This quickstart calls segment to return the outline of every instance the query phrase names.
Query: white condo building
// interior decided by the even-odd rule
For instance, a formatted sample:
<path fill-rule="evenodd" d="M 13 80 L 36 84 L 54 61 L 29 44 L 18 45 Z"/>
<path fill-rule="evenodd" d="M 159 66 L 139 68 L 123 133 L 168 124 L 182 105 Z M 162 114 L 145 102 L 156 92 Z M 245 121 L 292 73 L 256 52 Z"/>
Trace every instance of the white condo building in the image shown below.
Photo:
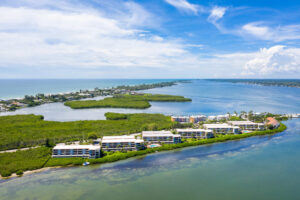
<path fill-rule="evenodd" d="M 172 144 L 180 143 L 181 141 L 181 135 L 176 134 L 172 134 L 172 132 L 170 131 L 144 131 L 142 132 L 142 136 L 143 140 L 147 143 L 151 143 L 153 144 L 157 143 Z"/>
<path fill-rule="evenodd" d="M 104 136 L 102 139 L 102 149 L 105 151 L 116 151 L 127 150 L 125 151 L 139 150 L 144 148 L 144 140 L 140 139 L 136 139 L 135 136 L 131 135 L 133 136 L 124 135 L 126 136 Z"/>
<path fill-rule="evenodd" d="M 240 127 L 236 126 L 232 126 L 225 123 L 221 124 L 205 124 L 202 126 L 206 129 L 214 131 L 212 132 L 227 134 L 239 134 L 241 130 Z"/>
<path fill-rule="evenodd" d="M 256 123 L 249 121 L 228 121 L 227 123 L 233 126 L 237 126 L 241 128 L 243 130 L 252 130 L 250 131 L 259 130 L 264 130 L 264 126 L 265 127 L 264 123 Z"/>
<path fill-rule="evenodd" d="M 100 156 L 100 152 L 101 146 L 99 145 L 78 145 L 73 144 L 71 145 L 59 144 L 55 146 L 52 151 L 52 156 L 53 158 L 60 157 L 75 157 L 94 158 L 99 158 Z"/>
<path fill-rule="evenodd" d="M 194 138 L 201 139 L 210 138 L 214 137 L 213 132 L 212 130 L 202 129 L 176 129 L 176 132 L 180 135 L 181 135 L 182 138 Z"/>

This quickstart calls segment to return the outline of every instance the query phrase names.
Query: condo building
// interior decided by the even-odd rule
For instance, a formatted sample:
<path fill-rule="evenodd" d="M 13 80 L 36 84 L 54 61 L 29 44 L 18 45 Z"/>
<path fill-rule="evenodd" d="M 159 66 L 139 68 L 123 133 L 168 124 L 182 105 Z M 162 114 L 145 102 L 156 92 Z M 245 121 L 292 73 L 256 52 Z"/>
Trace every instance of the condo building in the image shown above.
<path fill-rule="evenodd" d="M 127 136 L 104 136 L 102 139 L 102 149 L 105 151 L 122 151 L 120 150 L 132 151 L 144 149 L 144 140 L 140 139 L 136 139 L 135 136 L 129 136 L 125 135 Z"/>
<path fill-rule="evenodd" d="M 154 143 L 174 144 L 181 143 L 181 135 L 176 134 L 172 134 L 172 132 L 168 131 L 144 131 L 142 132 L 142 136 L 143 140 L 147 143 L 149 143 L 156 144 Z"/>
<path fill-rule="evenodd" d="M 98 158 L 101 156 L 100 153 L 101 146 L 99 145 L 76 145 L 72 144 L 72 145 L 59 144 L 55 146 L 52 151 L 52 156 L 53 158 L 60 157 L 74 157 L 93 158 Z"/>
<path fill-rule="evenodd" d="M 190 117 L 186 116 L 171 116 L 171 121 L 176 122 L 185 123 L 189 123 L 190 121 Z"/>
<path fill-rule="evenodd" d="M 191 123 L 197 123 L 201 121 L 204 121 L 208 118 L 204 115 L 193 115 L 195 116 L 190 116 L 190 120 L 189 118 L 190 122 Z"/>
<path fill-rule="evenodd" d="M 205 124 L 202 126 L 206 129 L 211 130 L 216 133 L 229 134 L 239 134 L 241 130 L 240 127 L 236 126 L 232 126 L 225 123 L 221 124 Z"/>
<path fill-rule="evenodd" d="M 238 126 L 239 127 L 243 130 L 249 130 L 253 131 L 258 130 L 264 130 L 264 123 L 256 123 L 249 121 L 228 121 L 227 123 L 230 125 L 234 126 Z"/>
<path fill-rule="evenodd" d="M 214 137 L 213 132 L 212 130 L 202 129 L 176 129 L 176 132 L 180 135 L 181 135 L 182 138 L 187 138 L 185 139 L 192 138 L 201 139 L 212 138 Z"/>

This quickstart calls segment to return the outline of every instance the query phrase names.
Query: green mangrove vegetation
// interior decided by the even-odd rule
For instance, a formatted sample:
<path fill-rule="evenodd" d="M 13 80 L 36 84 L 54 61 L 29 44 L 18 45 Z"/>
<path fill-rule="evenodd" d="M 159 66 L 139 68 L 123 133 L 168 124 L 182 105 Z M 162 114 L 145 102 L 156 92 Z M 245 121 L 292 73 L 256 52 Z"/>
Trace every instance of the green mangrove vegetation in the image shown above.
<path fill-rule="evenodd" d="M 43 120 L 43 116 L 31 115 L 24 115 L 2 116 L 0 118 L 0 150 L 17 149 L 17 148 L 30 147 L 40 145 L 44 145 L 47 143 L 55 143 L 82 140 L 86 140 L 92 132 L 93 134 L 99 137 L 107 135 L 120 135 L 134 133 L 144 130 L 159 130 L 172 128 L 175 124 L 171 122 L 170 117 L 160 114 L 149 114 L 142 113 L 138 114 L 128 114 L 121 120 L 95 120 L 75 121 L 67 122 L 45 121 Z"/>
<path fill-rule="evenodd" d="M 191 101 L 191 99 L 183 97 L 184 96 L 165 95 L 159 94 L 147 94 L 139 93 L 134 95 L 130 94 L 123 94 L 115 95 L 112 97 L 108 97 L 102 100 L 98 100 L 76 101 L 71 101 L 65 102 L 64 106 L 65 105 L 70 107 L 73 109 L 96 108 L 128 108 L 143 109 L 148 108 L 152 105 L 148 102 L 150 101 L 167 102 L 182 102 Z"/>
<path fill-rule="evenodd" d="M 37 148 L 34 148 L 29 150 L 21 151 L 20 150 L 12 153 L 0 153 L 0 172 L 1 176 L 5 177 L 9 176 L 13 173 L 17 173 L 17 175 L 22 175 L 24 171 L 33 170 L 43 168 L 46 163 L 51 157 L 51 148 L 45 147 L 41 147 Z"/>

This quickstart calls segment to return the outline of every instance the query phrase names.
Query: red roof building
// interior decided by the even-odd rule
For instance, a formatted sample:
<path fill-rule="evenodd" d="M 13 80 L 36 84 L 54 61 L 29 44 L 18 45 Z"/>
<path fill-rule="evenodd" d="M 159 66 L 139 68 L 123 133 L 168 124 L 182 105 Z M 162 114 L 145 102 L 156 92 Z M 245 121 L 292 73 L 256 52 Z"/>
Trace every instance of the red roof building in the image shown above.
<path fill-rule="evenodd" d="M 267 125 L 274 125 L 272 126 L 276 128 L 279 127 L 280 124 L 275 118 L 271 117 L 268 117 L 267 120 Z"/>

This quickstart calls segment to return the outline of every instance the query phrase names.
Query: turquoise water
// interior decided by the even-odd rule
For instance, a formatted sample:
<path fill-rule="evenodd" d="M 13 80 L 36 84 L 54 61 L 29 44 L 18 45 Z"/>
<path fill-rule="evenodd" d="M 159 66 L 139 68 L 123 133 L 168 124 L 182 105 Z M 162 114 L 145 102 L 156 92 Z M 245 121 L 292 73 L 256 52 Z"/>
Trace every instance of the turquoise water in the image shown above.
<path fill-rule="evenodd" d="M 0 199 L 93 199 L 124 200 L 143 199 L 147 200 L 160 199 L 180 200 L 184 199 L 227 200 L 239 199 L 275 200 L 279 199 L 298 200 L 300 195 L 299 187 L 300 183 L 300 119 L 294 119 L 286 122 L 288 129 L 276 135 L 255 137 L 223 143 L 201 146 L 154 154 L 109 164 L 48 170 L 43 172 L 12 179 L 0 181 Z M 149 92 L 185 95 L 192 98 L 193 102 L 181 103 L 154 103 L 150 109 L 156 108 L 151 111 L 187 114 L 197 113 L 212 114 L 224 113 L 235 110 L 254 110 L 258 112 L 266 111 L 282 113 L 300 113 L 300 89 L 296 88 L 270 87 L 225 83 L 218 83 L 199 80 L 189 84 L 181 84 L 167 88 L 153 89 Z M 89 115 L 97 111 L 91 110 Z"/>

